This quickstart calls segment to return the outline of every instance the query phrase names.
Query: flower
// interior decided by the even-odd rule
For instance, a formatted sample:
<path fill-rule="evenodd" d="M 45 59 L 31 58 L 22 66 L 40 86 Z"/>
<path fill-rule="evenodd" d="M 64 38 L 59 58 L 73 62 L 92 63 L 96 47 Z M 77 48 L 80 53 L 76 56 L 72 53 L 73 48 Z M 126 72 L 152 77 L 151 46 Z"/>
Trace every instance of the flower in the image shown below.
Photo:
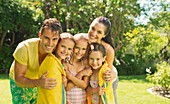
<path fill-rule="evenodd" d="M 134 59 L 131 59 L 131 62 L 134 62 Z"/>
<path fill-rule="evenodd" d="M 150 68 L 151 67 L 147 68 L 146 67 L 146 72 L 149 73 L 151 73 Z"/>

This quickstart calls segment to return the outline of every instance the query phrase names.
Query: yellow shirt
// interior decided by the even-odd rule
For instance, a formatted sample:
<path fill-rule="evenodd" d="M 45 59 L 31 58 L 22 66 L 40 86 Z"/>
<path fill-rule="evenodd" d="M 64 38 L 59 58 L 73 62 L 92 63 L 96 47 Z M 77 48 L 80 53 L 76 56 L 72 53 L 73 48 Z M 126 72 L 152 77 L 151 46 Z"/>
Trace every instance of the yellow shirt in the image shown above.
<path fill-rule="evenodd" d="M 29 39 L 24 41 L 20 43 L 19 44 L 16 49 L 14 53 L 13 54 L 14 59 L 15 59 L 12 64 L 10 69 L 10 73 L 9 74 L 10 78 L 14 79 L 14 61 L 16 60 L 21 64 L 26 65 L 28 66 L 27 71 L 25 77 L 32 79 L 37 79 L 38 77 L 39 66 L 38 53 L 38 48 L 39 38 L 31 38 L 33 39 Z"/>
<path fill-rule="evenodd" d="M 66 76 L 65 72 L 60 60 L 55 57 L 51 52 L 50 54 L 48 54 L 40 66 L 39 71 L 39 77 L 40 77 L 48 70 L 49 72 L 46 77 L 48 78 L 52 78 L 56 79 L 57 83 L 57 86 L 53 89 L 45 89 L 41 87 L 38 88 L 37 104 L 65 104 L 66 102 L 65 97 L 66 99 L 65 93 L 65 89 L 63 88 L 62 81 L 62 76 Z"/>

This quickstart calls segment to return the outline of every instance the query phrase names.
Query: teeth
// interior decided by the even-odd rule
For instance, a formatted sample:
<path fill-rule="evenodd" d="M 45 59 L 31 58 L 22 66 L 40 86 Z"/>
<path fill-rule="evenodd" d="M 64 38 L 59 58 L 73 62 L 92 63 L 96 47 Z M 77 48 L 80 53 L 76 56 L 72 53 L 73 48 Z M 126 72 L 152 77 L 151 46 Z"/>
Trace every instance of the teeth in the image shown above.
<path fill-rule="evenodd" d="M 53 48 L 49 46 L 45 46 L 50 49 L 51 48 Z"/>
<path fill-rule="evenodd" d="M 68 56 L 66 54 L 62 53 L 60 53 L 64 56 Z"/>
<path fill-rule="evenodd" d="M 95 39 L 95 37 L 91 36 L 89 36 L 93 39 Z"/>
<path fill-rule="evenodd" d="M 77 54 L 77 56 L 81 57 L 82 55 Z"/>

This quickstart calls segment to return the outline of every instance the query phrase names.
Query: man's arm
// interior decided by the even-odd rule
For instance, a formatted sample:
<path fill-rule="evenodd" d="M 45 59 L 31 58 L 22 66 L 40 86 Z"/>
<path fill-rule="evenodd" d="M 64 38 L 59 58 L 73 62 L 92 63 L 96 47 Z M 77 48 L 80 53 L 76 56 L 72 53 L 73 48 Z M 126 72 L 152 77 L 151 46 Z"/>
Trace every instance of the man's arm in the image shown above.
<path fill-rule="evenodd" d="M 20 63 L 15 60 L 14 71 L 14 78 L 17 86 L 19 87 L 28 88 L 32 88 L 40 86 L 41 87 L 48 89 L 52 89 L 56 86 L 57 82 L 56 83 L 55 79 L 50 78 L 46 78 L 47 73 L 48 75 L 48 70 L 45 74 L 44 73 L 40 79 L 30 79 L 25 77 L 25 75 L 27 71 L 27 65 L 20 64 Z"/>

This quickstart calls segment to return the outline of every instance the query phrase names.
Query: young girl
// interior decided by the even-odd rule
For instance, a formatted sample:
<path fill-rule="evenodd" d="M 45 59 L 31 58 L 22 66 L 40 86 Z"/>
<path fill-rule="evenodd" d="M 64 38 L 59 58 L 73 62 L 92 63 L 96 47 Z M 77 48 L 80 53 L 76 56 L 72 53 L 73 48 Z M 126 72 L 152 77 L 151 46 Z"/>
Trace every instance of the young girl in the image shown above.
<path fill-rule="evenodd" d="M 88 52 L 89 65 L 91 66 L 92 70 L 92 75 L 90 77 L 90 86 L 88 86 L 87 90 L 86 90 L 88 94 L 88 104 L 113 104 L 114 100 L 112 86 L 112 81 L 107 83 L 102 77 L 103 73 L 104 73 L 109 70 L 110 70 L 106 61 L 105 60 L 106 56 L 105 47 L 101 44 L 97 43 L 94 43 L 90 44 Z"/>
<path fill-rule="evenodd" d="M 66 92 L 67 104 L 86 104 L 86 92 L 85 90 L 88 84 L 88 76 L 90 76 L 92 72 L 91 70 L 87 70 L 85 74 L 80 74 L 79 72 L 87 69 L 87 59 L 83 59 L 84 54 L 85 55 L 88 44 L 88 37 L 86 37 L 83 35 L 78 34 L 73 36 L 76 42 L 76 46 L 75 47 L 69 63 L 65 63 L 64 65 L 67 70 L 66 71 L 67 76 L 68 80 L 69 80 L 66 88 Z"/>
<path fill-rule="evenodd" d="M 114 70 L 107 71 L 107 72 L 103 74 L 103 78 L 104 78 L 108 81 L 113 81 L 113 90 L 115 102 L 115 104 L 117 104 L 116 87 L 117 89 L 118 82 L 117 69 L 113 66 L 114 56 L 115 54 L 113 44 L 111 37 L 111 23 L 108 18 L 100 16 L 100 17 L 95 18 L 91 24 L 90 25 L 89 31 L 88 32 L 89 42 L 92 43 L 96 42 L 101 44 L 105 47 L 106 51 L 106 60 L 108 64 L 108 67 Z"/>
<path fill-rule="evenodd" d="M 64 85 L 66 86 L 67 82 L 67 80 L 65 76 L 66 75 L 63 67 L 64 67 L 61 62 L 61 61 L 69 56 L 70 56 L 71 52 L 72 52 L 75 45 L 75 42 L 73 36 L 69 33 L 62 33 L 61 35 L 60 33 L 60 38 L 57 45 L 56 49 L 53 54 L 48 54 L 42 63 L 39 70 L 39 76 L 40 76 L 48 70 L 48 74 L 45 76 L 43 77 L 54 78 L 55 78 L 57 82 L 57 86 L 52 89 L 44 89 L 40 87 L 39 87 L 38 91 L 37 104 L 65 104 L 66 102 L 65 97 L 66 99 Z M 63 85 L 62 83 L 63 81 Z"/>

